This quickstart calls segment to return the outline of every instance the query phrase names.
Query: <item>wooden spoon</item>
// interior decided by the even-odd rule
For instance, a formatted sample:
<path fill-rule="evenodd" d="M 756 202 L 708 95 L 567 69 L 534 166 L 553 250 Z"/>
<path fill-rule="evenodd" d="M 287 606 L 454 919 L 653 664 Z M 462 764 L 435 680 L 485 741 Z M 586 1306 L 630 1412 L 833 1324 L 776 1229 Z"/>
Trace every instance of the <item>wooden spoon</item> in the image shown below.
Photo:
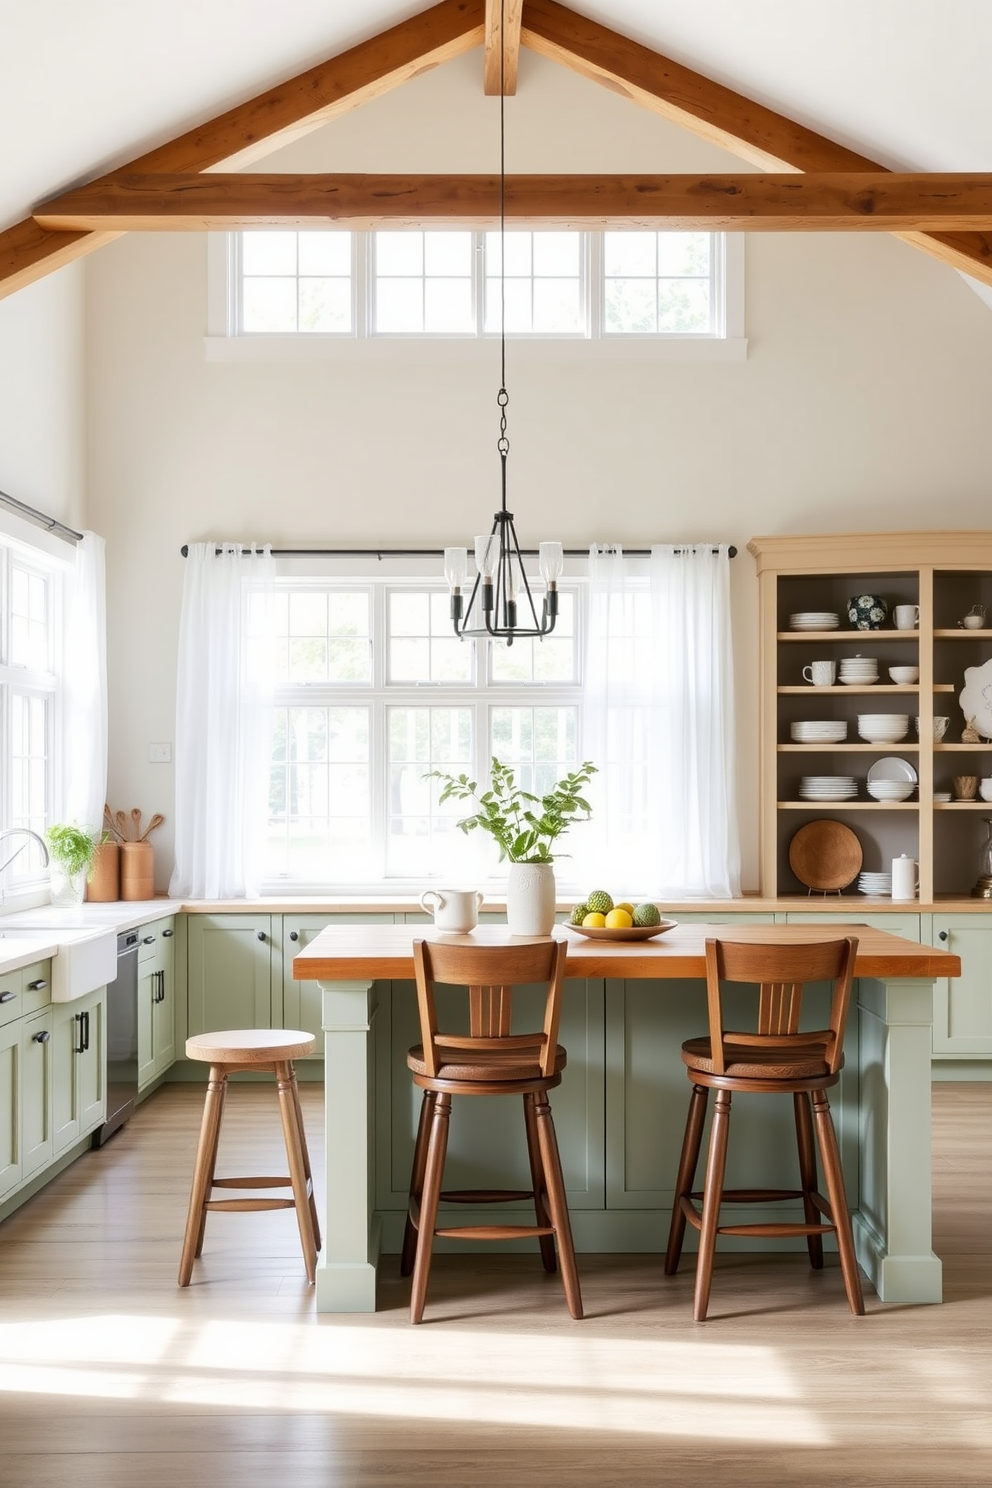
<path fill-rule="evenodd" d="M 137 841 L 141 841 L 141 818 L 142 814 L 140 808 L 132 808 L 130 813 L 133 826 L 132 840 Z"/>
<path fill-rule="evenodd" d="M 127 819 L 123 810 L 118 810 L 115 814 L 115 822 L 118 835 L 122 843 L 128 840 Z"/>
<path fill-rule="evenodd" d="M 152 831 L 163 823 L 165 819 L 162 814 L 156 812 L 152 817 L 143 834 L 138 840 L 143 842 L 147 840 Z"/>
<path fill-rule="evenodd" d="M 118 843 L 123 840 L 119 831 L 109 804 L 105 804 L 104 813 L 104 819 L 105 827 Z"/>

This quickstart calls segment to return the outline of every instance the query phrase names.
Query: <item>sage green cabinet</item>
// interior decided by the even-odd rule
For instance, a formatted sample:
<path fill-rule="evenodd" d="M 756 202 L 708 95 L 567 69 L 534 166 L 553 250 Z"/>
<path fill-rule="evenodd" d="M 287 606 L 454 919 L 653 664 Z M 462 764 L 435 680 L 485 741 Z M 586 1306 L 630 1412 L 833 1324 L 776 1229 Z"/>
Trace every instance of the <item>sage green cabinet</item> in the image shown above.
<path fill-rule="evenodd" d="M 292 970 L 293 959 L 328 925 L 393 923 L 394 915 L 386 913 L 374 914 L 307 914 L 285 915 L 282 920 L 282 938 L 283 954 L 282 987 L 283 1026 L 290 1029 L 298 1029 L 315 1035 L 318 1041 L 312 1058 L 322 1060 L 324 1056 L 322 1026 L 322 1002 L 320 985 L 315 981 L 295 981 Z"/>
<path fill-rule="evenodd" d="M 152 1081 L 165 1072 L 176 1059 L 175 1002 L 175 922 L 173 916 L 139 927 L 138 974 L 138 1087 L 140 1092 Z"/>
<path fill-rule="evenodd" d="M 20 1181 L 25 1182 L 50 1162 L 54 1156 L 53 1137 L 53 1010 L 49 1007 L 21 1019 L 20 1078 L 21 1082 L 19 1108 L 20 1128 Z"/>
<path fill-rule="evenodd" d="M 94 1129 L 104 1119 L 106 1104 L 106 989 L 101 988 L 69 1003 L 52 1004 L 52 1079 L 53 1155 L 57 1156 Z"/>
<path fill-rule="evenodd" d="M 20 1183 L 20 1120 L 19 1105 L 21 1082 L 21 1065 L 20 1020 L 0 1023 L 0 1201 Z"/>
<path fill-rule="evenodd" d="M 279 1027 L 282 1019 L 282 972 L 281 939 L 282 917 L 265 914 L 190 914 L 187 926 L 187 1031 L 189 1035 L 225 1030 Z M 276 969 L 277 985 L 273 986 L 273 965 Z"/>
<path fill-rule="evenodd" d="M 961 976 L 954 978 L 938 978 L 934 985 L 933 1052 L 939 1058 L 992 1057 L 992 919 L 985 914 L 934 914 L 928 917 L 928 943 L 961 957 Z"/>

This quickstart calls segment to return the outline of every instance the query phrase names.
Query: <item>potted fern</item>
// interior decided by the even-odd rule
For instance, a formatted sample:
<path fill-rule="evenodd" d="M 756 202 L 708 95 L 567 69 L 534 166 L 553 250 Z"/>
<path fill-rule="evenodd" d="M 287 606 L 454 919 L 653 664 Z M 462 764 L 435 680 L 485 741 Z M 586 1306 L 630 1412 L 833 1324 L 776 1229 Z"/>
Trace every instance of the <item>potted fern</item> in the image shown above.
<path fill-rule="evenodd" d="M 51 902 L 62 907 L 73 907 L 82 903 L 85 891 L 86 880 L 97 846 L 96 838 L 77 824 L 54 824 L 46 830 L 45 837 L 48 845 L 51 864 Z"/>
<path fill-rule="evenodd" d="M 482 791 L 465 773 L 457 776 L 434 770 L 427 777 L 445 782 L 439 798 L 440 805 L 450 799 L 474 801 L 478 810 L 456 823 L 464 833 L 480 830 L 492 837 L 498 848 L 500 861 L 509 861 L 507 888 L 507 921 L 512 935 L 549 935 L 554 923 L 555 895 L 553 846 L 575 821 L 588 819 L 591 809 L 582 792 L 597 769 L 589 760 L 557 782 L 551 791 L 540 797 L 520 787 L 514 770 L 493 756 L 489 789 Z"/>

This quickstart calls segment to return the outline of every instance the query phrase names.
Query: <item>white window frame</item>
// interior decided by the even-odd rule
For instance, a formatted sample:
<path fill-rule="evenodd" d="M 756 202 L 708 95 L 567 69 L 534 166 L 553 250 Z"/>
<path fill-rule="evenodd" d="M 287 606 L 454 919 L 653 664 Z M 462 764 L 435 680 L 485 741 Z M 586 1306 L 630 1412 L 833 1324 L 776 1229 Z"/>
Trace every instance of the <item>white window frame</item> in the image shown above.
<path fill-rule="evenodd" d="M 575 708 L 576 712 L 576 759 L 574 767 L 586 757 L 583 751 L 583 625 L 585 576 L 568 575 L 558 587 L 574 595 L 576 676 L 572 682 L 495 682 L 489 674 L 487 661 L 490 648 L 487 642 L 466 641 L 474 656 L 469 680 L 463 683 L 389 681 L 386 645 L 389 591 L 409 590 L 448 593 L 435 565 L 399 559 L 387 563 L 387 572 L 373 575 L 329 560 L 316 571 L 312 560 L 280 560 L 279 588 L 334 588 L 347 591 L 370 590 L 372 594 L 372 668 L 369 682 L 279 684 L 275 691 L 274 706 L 364 707 L 370 711 L 369 771 L 371 784 L 370 808 L 373 849 L 380 871 L 356 883 L 343 863 L 340 877 L 316 880 L 282 875 L 264 877 L 261 892 L 270 894 L 340 892 L 346 884 L 349 892 L 404 892 L 424 887 L 430 876 L 387 875 L 387 847 L 389 760 L 388 712 L 391 707 L 470 708 L 473 712 L 473 759 L 465 768 L 470 777 L 485 783 L 489 777 L 492 710 L 505 707 Z M 505 872 L 484 849 L 493 890 L 505 881 Z"/>
<path fill-rule="evenodd" d="M 484 270 L 480 270 L 477 245 L 474 265 L 476 328 L 472 333 L 373 333 L 372 300 L 374 289 L 370 233 L 355 234 L 353 292 L 353 333 L 239 333 L 239 291 L 239 233 L 207 233 L 207 334 L 203 341 L 207 362 L 339 360 L 429 360 L 459 358 L 490 363 L 495 333 L 483 329 Z M 603 331 L 602 233 L 585 233 L 586 299 L 589 322 L 586 333 L 517 333 L 512 336 L 517 360 L 610 360 L 743 361 L 747 356 L 744 315 L 745 235 L 741 233 L 714 234 L 715 332 L 620 333 Z"/>

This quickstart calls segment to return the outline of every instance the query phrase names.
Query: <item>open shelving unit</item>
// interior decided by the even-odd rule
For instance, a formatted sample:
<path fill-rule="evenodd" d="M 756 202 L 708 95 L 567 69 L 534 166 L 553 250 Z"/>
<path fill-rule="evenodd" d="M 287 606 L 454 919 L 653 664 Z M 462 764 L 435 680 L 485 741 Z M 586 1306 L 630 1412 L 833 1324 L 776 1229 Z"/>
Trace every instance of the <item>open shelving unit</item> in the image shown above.
<path fill-rule="evenodd" d="M 904 853 L 919 861 L 920 901 L 968 898 L 975 882 L 992 802 L 934 801 L 934 794 L 951 790 L 954 775 L 992 776 L 992 742 L 961 740 L 967 722 L 958 703 L 967 670 L 992 660 L 992 628 L 963 629 L 958 622 L 977 604 L 992 617 L 992 531 L 848 534 L 754 538 L 748 545 L 758 564 L 760 617 L 760 838 L 761 892 L 772 897 L 810 896 L 789 866 L 789 843 L 804 823 L 824 818 L 846 823 L 860 839 L 866 870 L 887 870 L 892 858 Z M 874 684 L 815 687 L 802 679 L 803 667 L 815 660 L 860 656 L 877 657 L 879 679 Z M 888 755 L 910 761 L 918 775 L 918 789 L 904 802 L 877 802 L 867 794 L 866 779 L 871 764 Z M 817 803 L 801 799 L 798 782 L 806 774 L 852 774 L 859 784 L 856 800 Z M 872 744 L 858 739 L 858 714 L 868 712 L 907 713 L 910 733 L 896 744 Z M 888 601 L 888 615 L 880 630 L 857 630 L 847 620 L 847 600 L 861 593 L 879 594 Z M 789 736 L 793 721 L 846 720 L 846 743 L 795 743 Z M 838 630 L 790 630 L 790 614 L 815 610 L 839 614 Z M 919 606 L 918 630 L 896 630 L 892 616 L 900 603 Z M 910 686 L 890 683 L 887 668 L 899 665 L 919 666 L 919 682 Z M 943 740 L 934 742 L 933 717 L 950 719 Z M 864 903 L 855 882 L 841 892 Z"/>

